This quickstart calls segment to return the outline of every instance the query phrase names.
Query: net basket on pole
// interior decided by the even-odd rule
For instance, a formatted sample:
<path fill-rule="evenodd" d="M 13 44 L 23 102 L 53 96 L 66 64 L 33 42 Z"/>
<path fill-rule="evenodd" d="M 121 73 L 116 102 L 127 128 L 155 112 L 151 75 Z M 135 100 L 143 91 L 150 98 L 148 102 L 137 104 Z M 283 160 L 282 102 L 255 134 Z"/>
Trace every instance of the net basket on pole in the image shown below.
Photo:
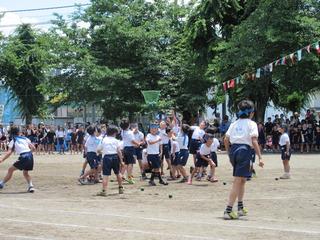
<path fill-rule="evenodd" d="M 155 107 L 156 106 L 160 96 L 161 91 L 157 90 L 144 90 L 146 91 L 141 91 L 141 93 L 142 93 L 146 104 L 149 106 Z"/>

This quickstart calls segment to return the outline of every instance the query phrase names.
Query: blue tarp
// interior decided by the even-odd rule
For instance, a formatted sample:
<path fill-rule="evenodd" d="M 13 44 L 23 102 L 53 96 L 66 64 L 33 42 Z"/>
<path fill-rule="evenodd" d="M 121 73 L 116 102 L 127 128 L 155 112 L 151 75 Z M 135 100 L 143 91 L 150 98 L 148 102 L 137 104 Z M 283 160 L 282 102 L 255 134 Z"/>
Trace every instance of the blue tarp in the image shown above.
<path fill-rule="evenodd" d="M 15 121 L 13 120 L 21 115 L 17 112 L 16 103 L 13 99 L 9 99 L 11 98 L 11 94 L 5 87 L 1 86 L 0 87 L 0 105 L 4 105 L 4 109 L 2 119 L 0 119 L 0 122 L 7 124 L 11 121 Z"/>

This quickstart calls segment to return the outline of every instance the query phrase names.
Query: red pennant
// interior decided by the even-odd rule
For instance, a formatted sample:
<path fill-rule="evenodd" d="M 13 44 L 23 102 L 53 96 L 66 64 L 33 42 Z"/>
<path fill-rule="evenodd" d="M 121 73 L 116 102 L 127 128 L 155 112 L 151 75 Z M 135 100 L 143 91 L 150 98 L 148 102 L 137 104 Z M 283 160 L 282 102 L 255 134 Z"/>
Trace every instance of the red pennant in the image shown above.
<path fill-rule="evenodd" d="M 233 79 L 229 80 L 228 84 L 228 88 L 234 88 L 235 86 L 235 81 L 236 80 Z"/>
<path fill-rule="evenodd" d="M 275 61 L 275 66 L 279 65 L 281 60 L 279 59 Z"/>
<path fill-rule="evenodd" d="M 281 65 L 286 65 L 286 57 L 283 57 L 281 60 Z"/>
<path fill-rule="evenodd" d="M 225 82 L 223 82 L 223 87 L 224 91 L 227 91 L 227 83 Z"/>

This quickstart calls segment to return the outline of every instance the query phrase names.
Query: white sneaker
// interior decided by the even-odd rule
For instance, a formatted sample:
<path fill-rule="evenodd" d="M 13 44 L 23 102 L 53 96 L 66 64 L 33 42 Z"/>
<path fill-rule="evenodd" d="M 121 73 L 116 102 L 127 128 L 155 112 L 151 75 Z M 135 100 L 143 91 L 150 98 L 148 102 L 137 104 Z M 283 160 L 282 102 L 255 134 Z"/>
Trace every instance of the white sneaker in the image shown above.
<path fill-rule="evenodd" d="M 291 178 L 289 173 L 287 173 L 283 174 L 280 178 L 281 179 L 290 179 Z"/>
<path fill-rule="evenodd" d="M 28 188 L 28 192 L 33 193 L 35 192 L 35 190 L 33 186 L 29 186 Z"/>

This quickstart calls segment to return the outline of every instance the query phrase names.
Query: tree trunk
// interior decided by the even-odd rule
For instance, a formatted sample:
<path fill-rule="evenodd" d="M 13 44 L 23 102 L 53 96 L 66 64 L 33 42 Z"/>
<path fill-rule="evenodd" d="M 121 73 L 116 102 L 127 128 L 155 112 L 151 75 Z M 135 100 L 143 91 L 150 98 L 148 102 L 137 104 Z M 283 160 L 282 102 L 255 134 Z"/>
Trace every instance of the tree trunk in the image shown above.
<path fill-rule="evenodd" d="M 256 110 L 255 119 L 257 122 L 261 122 L 263 123 L 264 121 L 266 108 L 268 103 L 268 100 L 267 100 L 263 98 L 262 98 L 258 100 L 257 100 L 255 104 L 256 104 Z"/>
<path fill-rule="evenodd" d="M 26 125 L 33 123 L 32 122 L 32 115 L 30 114 L 26 114 L 25 121 L 26 121 Z"/>
<path fill-rule="evenodd" d="M 269 77 L 266 77 L 264 83 L 259 87 L 261 92 L 260 96 L 255 100 L 255 106 L 256 110 L 255 119 L 257 122 L 264 122 L 266 108 L 268 104 L 270 97 L 270 88 L 272 79 L 270 75 Z"/>

